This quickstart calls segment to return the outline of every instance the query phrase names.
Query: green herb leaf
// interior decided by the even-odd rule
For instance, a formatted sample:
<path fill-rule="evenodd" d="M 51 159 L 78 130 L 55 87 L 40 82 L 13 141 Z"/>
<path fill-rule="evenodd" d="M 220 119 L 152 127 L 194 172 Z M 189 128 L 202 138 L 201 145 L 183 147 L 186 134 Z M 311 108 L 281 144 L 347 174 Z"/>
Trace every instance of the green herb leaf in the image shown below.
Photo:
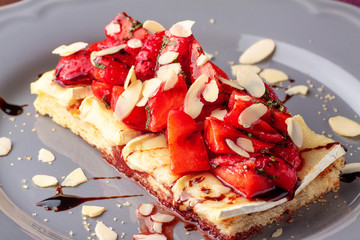
<path fill-rule="evenodd" d="M 110 107 L 110 104 L 107 99 L 106 96 L 106 95 L 105 93 L 102 97 L 101 101 L 102 101 L 107 109 L 111 108 Z"/>
<path fill-rule="evenodd" d="M 271 161 L 274 162 L 275 162 L 275 158 L 272 154 L 271 156 Z"/>
<path fill-rule="evenodd" d="M 108 66 L 95 62 L 97 61 L 93 61 L 96 68 L 101 68 L 99 69 L 106 70 L 104 69 Z"/>
<path fill-rule="evenodd" d="M 133 33 L 134 31 L 142 26 L 142 23 L 137 21 L 135 21 L 129 28 L 129 34 L 130 38 L 133 37 Z"/>
<path fill-rule="evenodd" d="M 145 127 L 146 130 L 150 129 L 149 128 L 149 126 L 151 118 L 151 110 L 149 106 L 146 106 L 145 108 L 147 115 L 147 119 Z"/>

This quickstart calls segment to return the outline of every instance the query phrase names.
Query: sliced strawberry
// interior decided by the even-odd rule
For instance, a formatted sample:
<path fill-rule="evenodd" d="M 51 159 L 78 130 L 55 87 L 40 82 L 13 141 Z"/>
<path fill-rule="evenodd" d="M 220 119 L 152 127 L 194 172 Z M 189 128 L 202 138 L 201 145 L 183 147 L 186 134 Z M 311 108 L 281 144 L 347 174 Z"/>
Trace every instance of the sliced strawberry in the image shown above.
<path fill-rule="evenodd" d="M 236 192 L 240 193 L 245 197 L 251 199 L 264 194 L 274 189 L 275 186 L 271 179 L 263 175 L 259 174 L 255 166 L 255 162 L 242 157 L 237 155 L 223 155 L 211 160 L 213 174 L 226 185 L 232 188 Z"/>
<path fill-rule="evenodd" d="M 211 80 L 214 79 L 218 82 L 218 77 L 220 76 L 224 78 L 229 79 L 226 73 L 224 72 L 218 67 L 210 61 L 201 66 L 198 66 L 197 61 L 198 57 L 202 54 L 205 54 L 201 46 L 197 40 L 195 39 L 194 38 L 191 44 L 190 55 L 191 57 L 190 62 L 191 82 L 193 82 L 200 76 L 204 74 Z"/>
<path fill-rule="evenodd" d="M 115 85 L 123 85 L 127 76 L 129 70 L 129 66 L 123 62 L 121 61 L 122 57 L 126 55 L 120 54 L 115 54 L 111 55 L 107 55 L 100 57 L 96 58 L 95 61 L 96 66 L 94 70 L 94 75 L 96 79 L 105 83 Z M 124 57 L 124 61 L 126 59 L 128 59 Z"/>
<path fill-rule="evenodd" d="M 86 50 L 82 50 L 78 52 L 68 56 L 62 57 L 56 67 L 55 74 L 56 80 L 60 82 L 60 83 L 64 85 L 85 84 L 90 84 L 94 78 L 93 73 L 94 67 L 90 61 L 90 52 Z"/>
<path fill-rule="evenodd" d="M 163 90 L 164 84 L 160 87 L 158 92 L 152 97 L 149 100 L 147 104 L 147 109 L 148 113 L 147 117 L 147 126 L 149 131 L 156 132 L 162 130 L 166 127 L 168 115 L 169 112 L 174 109 L 178 109 L 182 107 L 184 102 L 185 97 L 187 92 L 187 86 L 183 77 L 178 75 L 178 80 L 174 87 L 166 91 Z"/>
<path fill-rule="evenodd" d="M 136 75 L 138 79 L 145 80 L 153 78 L 155 76 L 155 72 L 157 64 L 157 57 L 161 48 L 163 41 L 163 37 L 165 33 L 166 32 L 162 31 L 149 36 L 144 43 L 143 46 L 140 51 L 136 57 L 135 68 Z"/>
<path fill-rule="evenodd" d="M 248 139 L 252 141 L 252 145 L 254 149 L 254 152 L 259 152 L 260 150 L 264 150 L 272 148 L 274 144 L 263 142 L 254 138 L 251 138 L 244 134 L 228 123 L 225 122 L 212 117 L 205 119 L 204 128 L 204 136 L 207 143 L 209 147 L 213 152 L 218 153 L 222 153 L 235 154 L 228 146 L 225 139 L 229 139 L 235 142 L 239 138 L 244 138 Z"/>
<path fill-rule="evenodd" d="M 122 120 L 125 124 L 131 128 L 139 130 L 145 130 L 146 128 L 146 120 L 147 116 L 146 112 L 145 107 L 138 107 L 136 105 L 129 115 Z"/>
<path fill-rule="evenodd" d="M 122 44 L 126 44 L 126 41 L 123 41 L 109 37 L 108 37 L 104 39 L 104 40 L 93 43 L 88 46 L 86 50 L 91 51 L 89 52 L 98 51 L 112 47 L 121 45 Z"/>
<path fill-rule="evenodd" d="M 288 133 L 287 130 L 287 126 L 286 122 L 285 122 L 287 118 L 291 117 L 291 115 L 285 112 L 283 112 L 279 110 L 274 108 L 275 109 L 271 109 L 272 119 L 272 126 L 279 131 L 285 135 L 289 134 Z"/>
<path fill-rule="evenodd" d="M 128 40 L 132 38 L 136 38 L 142 41 L 144 41 L 148 35 L 149 35 L 147 31 L 143 28 L 141 23 L 133 19 L 132 17 L 128 16 L 126 12 L 122 12 L 115 17 L 105 28 L 105 33 L 107 37 L 109 37 L 120 40 L 121 41 Z M 119 24 L 120 31 L 118 32 L 112 32 L 108 30 L 112 27 L 110 27 L 110 25 L 114 25 L 115 24 Z"/>
<path fill-rule="evenodd" d="M 120 95 L 124 92 L 124 87 L 119 85 L 115 85 L 114 87 L 113 85 L 112 92 L 111 102 L 110 106 L 111 104 L 111 108 L 114 112 L 115 111 L 115 107 L 118 99 Z"/>
<path fill-rule="evenodd" d="M 289 192 L 289 193 L 293 193 L 296 185 L 298 181 L 296 170 L 289 164 L 282 159 L 274 156 L 265 156 L 261 157 L 257 157 L 255 160 L 255 166 L 258 171 L 265 176 L 271 179 L 275 184 L 277 186 Z"/>
<path fill-rule="evenodd" d="M 284 159 L 290 164 L 298 171 L 300 170 L 303 165 L 303 161 L 299 152 L 296 146 L 293 142 L 289 141 L 287 141 L 279 145 L 275 145 L 273 149 L 271 149 L 271 153 L 275 155 L 276 156 L 282 157 Z"/>
<path fill-rule="evenodd" d="M 175 174 L 182 174 L 190 172 L 199 171 L 206 171 L 210 169 L 210 165 L 209 162 L 206 148 L 205 143 L 201 134 L 194 119 L 179 109 L 170 111 L 168 116 L 167 131 L 167 135 L 171 160 L 171 171 Z"/>
<path fill-rule="evenodd" d="M 112 93 L 113 85 L 112 85 L 97 81 L 93 81 L 92 84 L 92 89 L 93 93 L 99 100 L 103 102 L 106 108 L 110 108 L 111 104 L 111 97 Z"/>
<path fill-rule="evenodd" d="M 166 29 L 165 33 L 165 37 L 164 35 L 162 43 L 162 48 L 160 51 L 160 55 L 170 51 L 179 53 L 177 60 L 180 63 L 182 71 L 184 75 L 187 82 L 191 82 L 187 79 L 190 79 L 190 49 L 191 43 L 194 39 L 193 35 L 191 35 L 187 37 L 179 37 L 172 35 L 170 31 Z"/>

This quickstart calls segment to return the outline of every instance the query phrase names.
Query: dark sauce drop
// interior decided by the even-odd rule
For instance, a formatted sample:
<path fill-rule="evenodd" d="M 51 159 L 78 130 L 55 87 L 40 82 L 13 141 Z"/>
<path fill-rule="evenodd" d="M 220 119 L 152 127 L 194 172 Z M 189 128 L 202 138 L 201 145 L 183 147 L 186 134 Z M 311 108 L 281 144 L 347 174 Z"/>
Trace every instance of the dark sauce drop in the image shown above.
<path fill-rule="evenodd" d="M 360 172 L 352 172 L 354 173 L 342 174 L 340 176 L 340 181 L 344 182 L 345 183 L 350 183 L 354 181 L 358 178 L 360 178 Z"/>
<path fill-rule="evenodd" d="M 15 116 L 20 115 L 23 111 L 23 107 L 29 106 L 27 104 L 25 105 L 20 105 L 22 106 L 7 103 L 1 96 L 0 98 L 0 107 L 2 111 L 9 115 Z"/>
<path fill-rule="evenodd" d="M 74 195 L 71 195 L 60 193 L 48 198 L 43 200 L 37 203 L 36 202 L 36 206 L 43 207 L 47 210 L 51 210 L 55 212 L 64 211 L 75 207 L 85 202 L 97 200 L 102 200 L 120 198 L 127 198 L 134 197 L 143 196 L 142 194 L 136 195 L 123 195 L 119 196 L 97 197 L 82 197 Z"/>

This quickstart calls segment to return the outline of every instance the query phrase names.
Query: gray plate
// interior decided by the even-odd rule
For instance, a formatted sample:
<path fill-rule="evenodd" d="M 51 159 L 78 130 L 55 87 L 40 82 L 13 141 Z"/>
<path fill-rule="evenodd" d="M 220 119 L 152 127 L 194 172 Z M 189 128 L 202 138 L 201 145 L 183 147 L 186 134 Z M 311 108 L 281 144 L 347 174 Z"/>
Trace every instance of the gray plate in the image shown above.
<path fill-rule="evenodd" d="M 90 232 L 85 231 L 80 207 L 64 212 L 54 213 L 35 206 L 36 202 L 53 195 L 55 188 L 39 189 L 30 180 L 36 174 L 46 174 L 61 178 L 80 165 L 88 176 L 114 176 L 118 173 L 102 160 L 99 153 L 71 132 L 56 125 L 47 117 L 36 117 L 32 103 L 35 97 L 29 94 L 29 84 L 37 79 L 37 75 L 55 67 L 59 57 L 50 54 L 55 47 L 77 41 L 95 42 L 104 38 L 103 28 L 118 12 L 125 11 L 138 20 L 155 19 L 168 28 L 177 21 L 188 19 L 196 20 L 193 32 L 206 51 L 211 53 L 218 52 L 214 62 L 230 74 L 229 61 L 237 61 L 241 52 L 257 39 L 272 38 L 277 42 L 277 49 L 271 61 L 260 64 L 261 68 L 272 67 L 285 71 L 298 84 L 314 84 L 307 97 L 297 96 L 288 101 L 287 106 L 292 113 L 300 113 L 315 131 L 333 135 L 334 139 L 348 147 L 347 162 L 359 161 L 359 138 L 347 139 L 332 133 L 327 123 L 328 117 L 340 114 L 359 121 L 360 107 L 360 67 L 360 10 L 354 7 L 331 1 L 290 1 L 286 0 L 230 1 L 184 1 L 180 2 L 155 0 L 149 1 L 107 1 L 90 0 L 62 1 L 41 1 L 27 0 L 14 5 L 0 8 L 0 96 L 14 104 L 29 104 L 24 113 L 11 121 L 8 116 L 0 112 L 0 136 L 11 137 L 14 147 L 9 155 L 0 159 L 0 194 L 1 198 L 0 225 L 1 239 L 67 239 L 85 239 L 91 236 L 97 220 L 103 221 L 127 239 L 139 231 L 134 212 L 139 203 L 155 201 L 135 184 L 126 179 L 106 181 L 90 181 L 74 189 L 66 189 L 66 193 L 71 193 L 83 196 L 102 196 L 144 193 L 142 198 L 108 200 L 89 203 L 106 207 L 108 211 L 97 219 L 86 219 L 90 226 Z M 359 234 L 359 181 L 349 184 L 341 184 L 340 192 L 327 194 L 321 202 L 303 208 L 268 228 L 254 239 L 271 238 L 272 233 L 278 228 L 283 228 L 283 235 L 277 239 L 356 239 Z M 41 147 L 49 149 L 57 156 L 52 166 L 37 161 L 37 153 Z M 187 236 L 180 223 L 175 230 L 175 239 L 199 239 L 204 237 L 194 231 Z M 127 201 L 131 202 L 131 206 L 118 208 L 116 204 L 123 204 Z M 284 89 L 278 89 L 279 97 L 284 98 Z M 32 160 L 25 160 L 26 155 L 31 156 Z M 208 22 L 213 17 L 215 24 Z M 69 237 L 70 229 L 75 234 Z M 29 189 L 21 188 L 25 183 Z M 331 101 L 328 96 L 336 96 Z"/>

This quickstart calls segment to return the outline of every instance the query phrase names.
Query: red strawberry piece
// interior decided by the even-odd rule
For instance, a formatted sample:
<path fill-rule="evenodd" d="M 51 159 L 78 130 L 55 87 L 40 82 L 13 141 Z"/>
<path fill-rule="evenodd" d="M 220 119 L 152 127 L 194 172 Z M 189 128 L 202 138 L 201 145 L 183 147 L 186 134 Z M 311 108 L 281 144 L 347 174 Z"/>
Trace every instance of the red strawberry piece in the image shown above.
<path fill-rule="evenodd" d="M 94 70 L 94 75 L 96 79 L 105 83 L 115 85 L 123 85 L 127 76 L 129 70 L 129 66 L 119 60 L 124 55 L 118 54 L 115 54 L 111 55 L 107 55 L 100 57 L 99 57 L 94 60 L 96 66 Z"/>
<path fill-rule="evenodd" d="M 257 157 L 255 160 L 255 166 L 258 171 L 265 176 L 269 178 L 273 181 L 275 185 L 293 194 L 295 188 L 298 181 L 296 170 L 289 164 L 281 158 L 273 156 L 264 156 L 262 157 Z"/>
<path fill-rule="evenodd" d="M 178 75 L 178 80 L 174 87 L 170 89 L 165 91 L 163 90 L 164 84 L 163 84 L 154 96 L 150 98 L 148 102 L 146 107 L 147 111 L 147 130 L 154 132 L 158 132 L 166 127 L 168 115 L 171 110 L 182 108 L 187 91 L 187 86 L 183 77 Z"/>
<path fill-rule="evenodd" d="M 148 35 L 149 35 L 147 31 L 143 28 L 141 23 L 133 19 L 132 17 L 128 16 L 126 12 L 122 12 L 115 17 L 105 28 L 105 33 L 107 37 L 110 37 L 121 41 L 128 40 L 132 38 L 136 38 L 142 41 L 144 41 Z M 119 24 L 120 28 L 120 32 L 114 32 L 108 31 L 110 25 L 112 25 L 113 24 Z"/>
<path fill-rule="evenodd" d="M 112 91 L 111 104 L 111 108 L 114 112 L 115 111 L 115 107 L 118 99 L 120 95 L 124 92 L 124 87 L 119 85 L 115 85 L 114 87 L 113 85 Z"/>
<path fill-rule="evenodd" d="M 257 169 L 256 170 L 255 162 L 237 155 L 223 155 L 211 160 L 212 171 L 216 177 L 226 185 L 232 188 L 236 192 L 240 194 L 249 199 L 251 199 L 264 194 L 274 189 L 275 186 L 271 179 L 263 175 L 260 175 Z"/>
<path fill-rule="evenodd" d="M 87 48 L 86 50 L 91 51 L 89 52 L 98 51 L 112 47 L 117 46 L 124 44 L 126 44 L 126 41 L 123 41 L 109 37 L 108 37 L 104 39 L 104 40 L 90 44 Z"/>
<path fill-rule="evenodd" d="M 191 56 L 190 63 L 191 81 L 193 82 L 200 76 L 204 74 L 211 80 L 215 79 L 217 82 L 219 76 L 224 78 L 229 79 L 226 73 L 224 72 L 218 67 L 210 61 L 201 66 L 197 66 L 197 61 L 198 57 L 202 54 L 205 54 L 201 46 L 197 40 L 195 39 L 194 38 L 191 44 L 190 55 Z"/>
<path fill-rule="evenodd" d="M 281 144 L 275 145 L 273 149 L 271 149 L 271 153 L 284 159 L 290 164 L 298 171 L 300 170 L 303 165 L 303 161 L 299 152 L 296 146 L 293 142 L 289 141 L 287 141 Z"/>
<path fill-rule="evenodd" d="M 196 123 L 195 120 L 181 110 L 171 110 L 168 115 L 167 131 L 167 135 L 171 160 L 171 171 L 175 174 L 184 174 L 189 172 L 200 171 L 206 171 L 210 169 L 210 165 L 209 162 L 206 148 L 205 143 Z"/>
<path fill-rule="evenodd" d="M 136 75 L 138 79 L 145 80 L 153 78 L 155 76 L 155 72 L 157 64 L 157 58 L 163 42 L 163 37 L 165 33 L 166 32 L 162 31 L 149 36 L 145 41 L 140 51 L 136 57 L 135 65 L 135 69 Z"/>
<path fill-rule="evenodd" d="M 131 128 L 139 130 L 145 130 L 146 128 L 146 120 L 147 116 L 146 112 L 145 107 L 138 107 L 136 105 L 129 115 L 122 120 L 125 124 Z"/>
<path fill-rule="evenodd" d="M 90 63 L 90 51 L 82 50 L 78 52 L 68 56 L 62 57 L 56 67 L 55 73 L 56 80 L 60 82 L 61 84 L 65 85 L 86 84 L 90 84 L 94 78 L 93 73 L 94 66 Z"/>
<path fill-rule="evenodd" d="M 92 84 L 92 90 L 95 96 L 96 97 L 101 101 L 103 102 L 106 108 L 110 108 L 112 91 L 113 85 L 108 84 L 98 81 L 93 81 Z"/>
<path fill-rule="evenodd" d="M 169 30 L 165 30 L 165 35 L 163 38 L 162 44 L 162 48 L 160 51 L 160 55 L 170 51 L 179 53 L 177 60 L 180 64 L 184 75 L 187 82 L 190 82 L 190 70 L 190 49 L 191 43 L 194 39 L 193 35 L 191 35 L 187 37 L 178 37 L 171 34 Z"/>
<path fill-rule="evenodd" d="M 225 122 L 212 117 L 205 119 L 204 128 L 204 136 L 207 143 L 209 147 L 213 152 L 218 153 L 222 153 L 235 154 L 228 146 L 225 139 L 229 139 L 235 142 L 239 138 L 243 138 L 248 139 L 252 141 L 252 145 L 254 149 L 254 152 L 259 152 L 260 150 L 264 150 L 272 148 L 275 144 L 263 142 L 254 138 L 251 138 L 241 132 L 231 125 Z"/>
<path fill-rule="evenodd" d="M 277 109 L 271 109 L 272 119 L 272 126 L 279 131 L 285 135 L 289 134 L 288 133 L 287 130 L 287 126 L 286 122 L 285 122 L 287 118 L 291 117 L 291 115 L 285 112 L 281 111 Z"/>

